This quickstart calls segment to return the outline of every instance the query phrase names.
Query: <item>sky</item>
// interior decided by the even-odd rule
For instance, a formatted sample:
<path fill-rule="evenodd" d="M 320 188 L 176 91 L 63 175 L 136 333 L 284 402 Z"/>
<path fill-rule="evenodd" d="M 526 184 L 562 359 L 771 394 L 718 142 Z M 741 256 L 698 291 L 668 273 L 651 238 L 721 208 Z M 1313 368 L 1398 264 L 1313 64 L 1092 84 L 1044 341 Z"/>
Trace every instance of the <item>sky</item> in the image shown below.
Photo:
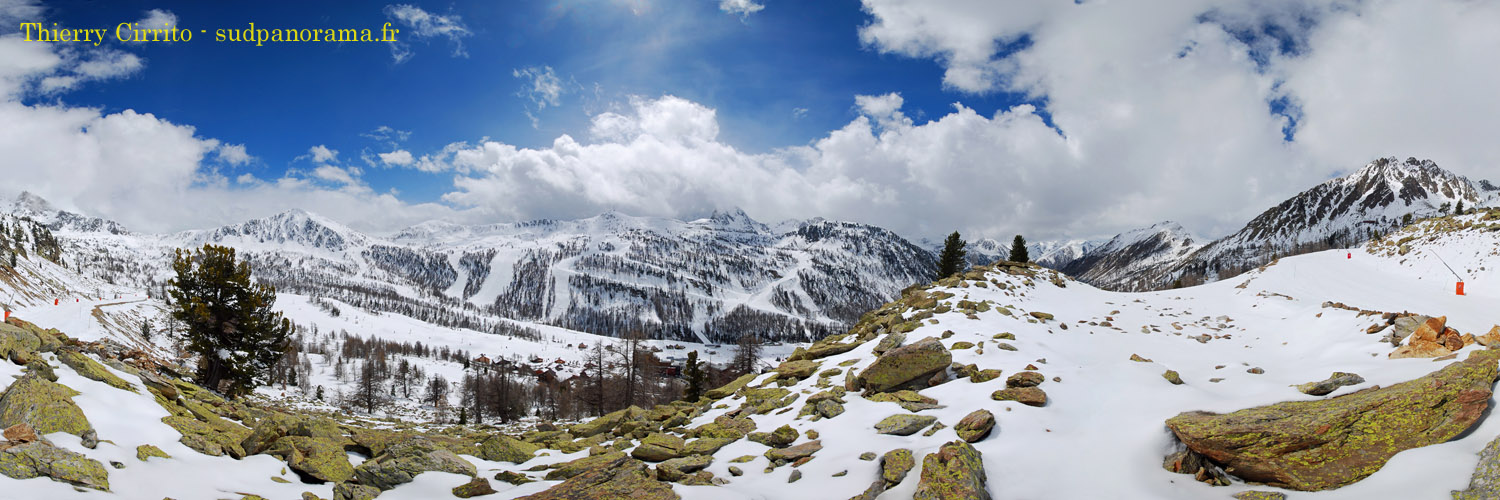
<path fill-rule="evenodd" d="M 880 225 L 911 238 L 939 238 L 950 231 L 1005 240 L 1019 232 L 1033 241 L 1100 237 L 1170 219 L 1205 237 L 1225 235 L 1286 197 L 1384 156 L 1429 158 L 1472 179 L 1500 179 L 1500 98 L 1500 2 L 1465 0 L 1276 1 L 792 0 L 564 0 L 525 2 L 132 2 L 0 0 L 0 195 L 31 191 L 64 209 L 115 220 L 136 231 L 159 232 L 219 226 L 300 207 L 379 235 L 431 219 L 469 224 L 591 217 L 608 210 L 689 220 L 736 207 L 765 222 L 820 217 Z M 217 33 L 250 29 L 371 29 L 372 41 L 258 43 L 217 39 Z M 49 28 L 104 29 L 102 43 L 40 41 L 24 22 Z M 191 32 L 191 40 L 135 42 L 116 39 L 121 32 L 169 27 Z M 385 27 L 399 30 L 393 41 L 379 41 Z"/>

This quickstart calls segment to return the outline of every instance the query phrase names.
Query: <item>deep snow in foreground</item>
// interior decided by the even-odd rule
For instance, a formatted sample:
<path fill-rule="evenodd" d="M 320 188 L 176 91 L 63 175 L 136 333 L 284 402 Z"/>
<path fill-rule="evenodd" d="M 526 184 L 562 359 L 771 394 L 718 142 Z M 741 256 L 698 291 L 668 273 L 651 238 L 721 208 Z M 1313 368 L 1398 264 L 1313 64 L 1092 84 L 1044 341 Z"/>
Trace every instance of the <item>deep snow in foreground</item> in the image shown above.
<path fill-rule="evenodd" d="M 1040 408 L 990 400 L 990 393 L 1005 386 L 1005 376 L 978 385 L 961 378 L 921 391 L 947 408 L 923 411 L 949 426 L 929 437 L 876 435 L 873 425 L 889 415 L 906 412 L 893 403 L 875 403 L 850 393 L 843 415 L 815 422 L 795 419 L 801 400 L 787 414 L 751 416 L 763 433 L 785 424 L 819 433 L 824 448 L 801 468 L 802 480 L 788 484 L 789 466 L 766 473 L 765 446 L 742 439 L 720 450 L 708 470 L 730 482 L 723 486 L 672 486 L 686 499 L 848 498 L 862 492 L 878 475 L 878 463 L 858 460 L 859 454 L 909 447 L 917 458 L 917 469 L 880 498 L 911 498 L 921 472 L 922 457 L 957 437 L 951 427 L 972 410 L 989 409 L 998 419 L 994 433 L 974 446 L 982 452 L 991 494 L 997 499 L 1169 499 L 1224 498 L 1252 486 L 1212 487 L 1162 469 L 1162 457 L 1172 450 L 1173 438 L 1162 422 L 1183 411 L 1200 410 L 1223 412 L 1289 400 L 1316 400 L 1289 386 L 1323 379 L 1336 370 L 1361 374 L 1367 382 L 1337 390 L 1332 396 L 1413 379 L 1446 365 L 1426 359 L 1386 359 L 1392 347 L 1365 331 L 1375 320 L 1344 309 L 1322 307 L 1327 300 L 1366 309 L 1448 316 L 1448 326 L 1479 335 L 1500 321 L 1500 259 L 1494 256 L 1500 234 L 1484 230 L 1419 241 L 1408 255 L 1376 255 L 1363 250 L 1329 251 L 1284 259 L 1262 270 L 1206 286 L 1151 293 L 1113 293 L 1070 280 L 1063 285 L 995 272 L 986 277 L 1007 283 L 1011 289 L 968 287 L 933 288 L 955 294 L 944 303 L 990 301 L 1015 313 L 1010 317 L 993 308 L 971 320 L 957 310 L 935 315 L 935 321 L 907 334 L 908 343 L 954 331 L 943 345 L 964 341 L 984 344 L 983 355 L 975 349 L 953 350 L 954 362 L 1004 370 L 1006 377 L 1033 363 L 1045 377 L 1049 404 Z M 61 382 L 85 393 L 75 399 L 107 442 L 90 451 L 69 434 L 48 435 L 53 442 L 101 461 L 121 460 L 128 468 L 110 471 L 112 493 L 86 492 L 43 478 L 19 481 L 0 476 L 0 498 L 238 498 L 237 491 L 273 498 L 296 498 L 305 490 L 329 499 L 332 486 L 299 484 L 273 457 L 257 456 L 238 461 L 199 455 L 177 443 L 177 433 L 158 420 L 167 413 L 147 395 L 131 394 L 82 378 L 54 360 Z M 1467 486 L 1480 449 L 1500 433 L 1500 420 L 1486 418 L 1458 440 L 1399 453 L 1376 474 L 1349 486 L 1327 492 L 1287 492 L 1293 498 L 1346 499 L 1391 498 L 1439 499 Z M 19 316 L 84 339 L 106 335 L 73 312 L 49 303 L 19 309 Z M 383 499 L 444 498 L 467 477 L 429 472 L 379 496 Z M 374 333 L 438 339 L 449 334 L 388 318 L 349 316 L 350 326 Z M 518 465 L 466 457 L 485 477 L 586 456 L 551 453 Z M 847 370 L 868 367 L 876 342 L 868 342 L 853 351 L 819 360 L 821 371 L 857 359 Z M 491 480 L 499 494 L 486 498 L 511 498 L 541 491 L 558 482 L 545 481 L 519 486 Z M 143 442 L 158 445 L 175 458 L 138 463 L 131 452 Z M 1468 296 L 1454 295 L 1454 278 L 1434 256 L 1438 255 L 1466 275 Z M 706 412 L 684 427 L 700 426 L 740 405 L 725 399 L 727 406 Z M 788 388 L 805 395 L 822 391 L 811 376 Z M 1013 332 L 1016 352 L 996 348 L 995 334 Z M 0 383 L 8 384 L 21 368 L 0 362 Z M 1161 375 L 1167 368 L 1179 372 L 1186 385 L 1171 385 Z M 312 317 L 296 300 L 282 303 L 295 316 Z M 1026 315 L 1033 311 L 1051 313 L 1056 319 L 1039 322 Z M 732 457 L 755 455 L 750 463 L 730 464 Z M 746 474 L 731 477 L 728 466 L 737 464 Z M 1147 363 L 1129 361 L 1133 353 L 1155 361 Z M 291 479 L 292 484 L 271 483 L 272 475 Z M 1206 344 L 1189 337 L 1212 335 Z"/>

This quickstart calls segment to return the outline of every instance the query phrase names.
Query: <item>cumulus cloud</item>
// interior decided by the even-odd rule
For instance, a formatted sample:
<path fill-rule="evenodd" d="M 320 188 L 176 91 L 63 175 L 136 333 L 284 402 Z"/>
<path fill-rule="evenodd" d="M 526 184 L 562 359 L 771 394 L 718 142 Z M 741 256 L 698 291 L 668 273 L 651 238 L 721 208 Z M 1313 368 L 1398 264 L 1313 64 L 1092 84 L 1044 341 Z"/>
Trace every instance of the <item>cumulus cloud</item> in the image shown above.
<path fill-rule="evenodd" d="M 324 164 L 338 161 L 339 151 L 328 148 L 326 145 L 319 145 L 311 147 L 306 155 L 302 156 L 302 158 L 310 159 L 313 163 Z"/>
<path fill-rule="evenodd" d="M 228 165 L 235 166 L 240 166 L 248 163 L 254 158 L 248 154 L 245 146 L 241 144 L 226 144 L 220 145 L 216 151 L 217 158 L 222 162 Z"/>
<path fill-rule="evenodd" d="M 453 57 L 468 57 L 462 40 L 473 35 L 463 22 L 461 17 L 455 14 L 445 15 L 434 14 L 415 6 L 404 4 L 386 5 L 382 12 L 404 31 L 397 38 L 403 38 L 424 40 L 438 38 L 446 38 L 453 47 Z M 400 64 L 410 59 L 413 55 L 410 44 L 406 42 L 397 41 L 391 43 L 392 56 L 395 63 Z"/>
<path fill-rule="evenodd" d="M 381 162 L 387 165 L 402 166 L 411 166 L 415 161 L 414 157 L 409 151 L 403 150 L 397 150 L 387 153 L 383 153 L 377 154 Z"/>
<path fill-rule="evenodd" d="M 764 5 L 753 0 L 721 0 L 719 6 L 723 12 L 744 17 L 764 9 Z"/>

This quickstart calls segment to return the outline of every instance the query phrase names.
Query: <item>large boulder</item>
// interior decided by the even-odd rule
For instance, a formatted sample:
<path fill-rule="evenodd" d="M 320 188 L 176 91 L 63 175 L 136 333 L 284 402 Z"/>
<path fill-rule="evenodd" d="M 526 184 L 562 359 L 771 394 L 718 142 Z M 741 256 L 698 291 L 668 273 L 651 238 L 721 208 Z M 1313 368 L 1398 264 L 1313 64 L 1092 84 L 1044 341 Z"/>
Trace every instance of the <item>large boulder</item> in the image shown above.
<path fill-rule="evenodd" d="M 958 422 L 954 428 L 959 437 L 967 442 L 972 443 L 982 440 L 990 434 L 995 425 L 995 417 L 989 410 L 981 409 L 970 413 Z"/>
<path fill-rule="evenodd" d="M 1436 317 L 1427 319 L 1421 323 L 1402 345 L 1388 355 L 1390 359 L 1411 358 L 1427 358 L 1444 356 L 1462 348 L 1465 343 L 1461 335 L 1454 329 L 1446 326 L 1446 317 Z"/>
<path fill-rule="evenodd" d="M 773 463 L 779 460 L 787 462 L 793 462 L 803 458 L 809 457 L 822 449 L 821 440 L 816 440 L 805 443 L 785 448 L 774 448 L 765 452 L 764 456 Z"/>
<path fill-rule="evenodd" d="M 346 482 L 354 476 L 354 470 L 348 459 L 348 455 L 338 443 L 330 440 L 303 436 L 286 436 L 281 438 L 269 449 L 265 453 L 281 458 L 288 466 L 301 475 L 321 481 L 334 482 Z"/>
<path fill-rule="evenodd" d="M 17 479 L 44 477 L 81 487 L 105 491 L 109 489 L 107 470 L 99 462 L 75 452 L 56 447 L 45 441 L 38 440 L 6 448 L 0 451 L 0 474 Z"/>
<path fill-rule="evenodd" d="M 386 449 L 384 453 L 361 464 L 353 471 L 360 483 L 385 490 L 407 483 L 423 472 L 438 471 L 470 476 L 476 476 L 476 469 L 474 465 L 464 460 L 454 453 L 440 447 L 427 438 L 421 437 L 411 437 Z"/>
<path fill-rule="evenodd" d="M 627 456 L 621 452 L 612 450 L 605 453 L 582 458 L 556 465 L 554 469 L 546 473 L 545 480 L 565 480 L 609 465 Z"/>
<path fill-rule="evenodd" d="M 92 428 L 83 412 L 70 398 L 81 394 L 66 386 L 50 381 L 33 372 L 13 382 L 0 399 L 0 429 L 25 422 L 34 428 L 38 434 L 44 435 L 56 432 L 64 432 L 80 436 Z"/>
<path fill-rule="evenodd" d="M 1398 452 L 1447 441 L 1468 430 L 1485 412 L 1496 376 L 1500 351 L 1474 351 L 1463 361 L 1454 363 L 1421 378 L 1384 388 L 1372 388 L 1320 401 L 1285 402 L 1223 414 L 1188 411 L 1166 421 L 1167 426 L 1188 447 L 1246 481 L 1299 490 L 1314 491 L 1341 487 L 1373 474 Z"/>
<path fill-rule="evenodd" d="M 881 479 L 886 483 L 887 487 L 896 485 L 903 481 L 915 464 L 914 456 L 911 450 L 902 448 L 889 451 L 880 458 Z"/>
<path fill-rule="evenodd" d="M 778 366 L 775 370 L 780 378 L 793 379 L 799 380 L 807 378 L 818 371 L 820 364 L 810 360 L 789 360 Z"/>
<path fill-rule="evenodd" d="M 545 491 L 520 498 L 524 500 L 675 500 L 680 498 L 669 485 L 656 480 L 650 468 L 642 462 L 620 455 L 615 455 L 613 459 L 581 473 Z"/>
<path fill-rule="evenodd" d="M 964 441 L 953 441 L 942 446 L 938 452 L 927 455 L 924 459 L 920 479 L 912 500 L 988 500 L 992 498 L 986 488 L 986 475 L 983 466 L 981 453 Z"/>
<path fill-rule="evenodd" d="M 657 478 L 663 481 L 679 481 L 686 479 L 689 475 L 705 469 L 713 463 L 713 457 L 704 455 L 698 455 L 689 457 L 671 459 L 663 462 L 657 466 Z"/>
<path fill-rule="evenodd" d="M 135 386 L 116 376 L 102 365 L 85 355 L 70 348 L 57 351 L 58 359 L 77 373 L 86 378 L 105 383 L 115 388 L 132 392 L 137 392 Z"/>
<path fill-rule="evenodd" d="M 1015 401 L 1029 406 L 1040 407 L 1045 406 L 1048 399 L 1046 393 L 1041 389 L 1037 387 L 1009 387 L 996 391 L 991 396 L 993 400 L 1000 401 Z"/>
<path fill-rule="evenodd" d="M 704 392 L 703 397 L 710 399 L 721 399 L 735 393 L 747 385 L 756 378 L 759 374 L 752 373 L 744 375 L 733 381 L 720 387 Z"/>
<path fill-rule="evenodd" d="M 653 433 L 642 440 L 640 445 L 633 449 L 631 454 L 634 458 L 650 462 L 660 462 L 681 456 L 685 443 L 683 438 L 671 434 L 659 433 Z"/>
<path fill-rule="evenodd" d="M 683 456 L 704 455 L 712 455 L 725 446 L 736 441 L 735 439 L 706 437 L 708 438 L 699 438 L 687 443 L 682 452 Z"/>
<path fill-rule="evenodd" d="M 521 464 L 531 459 L 540 448 L 534 444 L 519 440 L 501 434 L 497 434 L 486 439 L 480 444 L 478 457 L 490 461 L 500 461 Z"/>
<path fill-rule="evenodd" d="M 893 349 L 885 353 L 858 375 L 861 386 L 872 392 L 883 392 L 897 389 L 909 385 L 925 387 L 926 381 L 935 374 L 948 368 L 952 362 L 952 355 L 936 338 L 928 337 L 911 344 Z"/>

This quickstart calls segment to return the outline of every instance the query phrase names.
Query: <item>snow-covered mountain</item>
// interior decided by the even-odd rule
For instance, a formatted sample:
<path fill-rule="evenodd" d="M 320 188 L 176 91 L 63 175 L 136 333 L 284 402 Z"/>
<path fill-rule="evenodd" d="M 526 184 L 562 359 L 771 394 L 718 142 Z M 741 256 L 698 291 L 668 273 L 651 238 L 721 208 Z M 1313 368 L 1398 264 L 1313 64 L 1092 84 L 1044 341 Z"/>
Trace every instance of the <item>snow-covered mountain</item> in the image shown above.
<path fill-rule="evenodd" d="M 1144 273 L 1166 263 L 1177 262 L 1202 247 L 1201 239 L 1193 235 L 1176 222 L 1165 221 L 1149 227 L 1124 232 L 1101 244 L 1084 252 L 1078 257 L 1062 265 L 1059 269 L 1085 282 L 1119 284 L 1119 288 L 1133 288 Z"/>
<path fill-rule="evenodd" d="M 110 281 L 157 289 L 168 279 L 172 249 L 213 244 L 232 246 L 251 262 L 258 276 L 285 292 L 329 298 L 373 310 L 399 313 L 444 326 L 462 326 L 503 333 L 503 317 L 608 335 L 639 329 L 657 338 L 727 342 L 752 331 L 768 340 L 804 342 L 841 330 L 867 310 L 896 297 L 902 288 L 933 277 L 933 254 L 884 229 L 858 224 L 814 219 L 770 228 L 739 210 L 717 212 L 707 218 L 690 221 L 630 216 L 611 211 L 589 219 L 466 226 L 442 222 L 419 223 L 387 238 L 365 234 L 316 214 L 295 210 L 223 227 L 164 235 L 135 234 L 109 221 L 58 211 L 34 195 L 25 195 L 10 206 L 12 212 L 49 224 L 72 258 L 76 270 Z"/>
<path fill-rule="evenodd" d="M 1350 174 L 1321 183 L 1266 210 L 1236 232 L 1206 244 L 1189 244 L 1185 233 L 1141 245 L 1131 234 L 1153 233 L 1151 228 L 1124 233 L 1114 240 L 1130 244 L 1101 246 L 1072 262 L 1056 267 L 1096 286 L 1119 290 L 1151 290 L 1230 277 L 1284 256 L 1332 248 L 1346 248 L 1401 227 L 1406 214 L 1416 219 L 1438 215 L 1462 203 L 1466 207 L 1494 206 L 1500 198 L 1500 189 L 1487 181 L 1474 182 L 1439 167 L 1432 161 L 1412 158 L 1402 161 L 1394 157 L 1378 159 Z"/>
<path fill-rule="evenodd" d="M 1087 240 L 1077 239 L 1072 240 L 1046 241 L 1029 245 L 1028 251 L 1032 257 L 1032 261 L 1049 268 L 1060 269 L 1090 253 L 1095 249 L 1109 242 L 1109 240 Z"/>

